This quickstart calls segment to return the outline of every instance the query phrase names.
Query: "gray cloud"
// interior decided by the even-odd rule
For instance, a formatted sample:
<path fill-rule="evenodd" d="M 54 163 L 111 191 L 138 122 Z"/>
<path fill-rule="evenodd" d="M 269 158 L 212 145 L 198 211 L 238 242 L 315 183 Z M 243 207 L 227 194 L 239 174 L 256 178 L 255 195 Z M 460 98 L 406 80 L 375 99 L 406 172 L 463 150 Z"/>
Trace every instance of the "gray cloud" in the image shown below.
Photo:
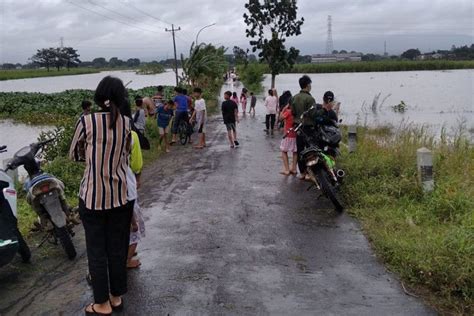
<path fill-rule="evenodd" d="M 242 18 L 245 0 L 181 0 L 177 1 L 127 0 L 43 0 L 39 1 L 17 0 L 2 0 L 0 6 L 0 62 L 26 62 L 38 48 L 58 46 L 60 37 L 64 37 L 65 45 L 77 48 L 83 61 L 102 56 L 108 58 L 115 56 L 123 59 L 137 57 L 148 60 L 171 57 L 173 53 L 171 35 L 163 29 L 171 27 L 170 22 L 183 29 L 177 33 L 177 52 L 186 54 L 199 29 L 212 22 L 217 24 L 205 30 L 199 36 L 200 41 L 222 44 L 231 48 L 235 45 L 247 47 L 249 41 L 245 37 L 245 25 Z M 383 51 L 383 42 L 386 41 L 390 53 L 399 53 L 411 47 L 417 47 L 422 50 L 447 49 L 452 45 L 471 44 L 473 40 L 473 6 L 470 0 L 435 1 L 431 0 L 397 0 L 322 1 L 300 0 L 298 13 L 306 19 L 300 36 L 289 40 L 288 44 L 296 46 L 305 54 L 324 52 L 327 26 L 327 15 L 332 15 L 334 48 L 379 53 Z"/>

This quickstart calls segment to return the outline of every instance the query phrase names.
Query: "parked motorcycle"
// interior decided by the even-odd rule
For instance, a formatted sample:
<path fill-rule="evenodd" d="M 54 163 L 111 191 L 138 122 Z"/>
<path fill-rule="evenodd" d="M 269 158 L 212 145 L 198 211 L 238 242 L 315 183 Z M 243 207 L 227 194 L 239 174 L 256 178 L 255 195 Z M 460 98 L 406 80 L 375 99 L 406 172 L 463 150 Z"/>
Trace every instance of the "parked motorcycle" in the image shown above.
<path fill-rule="evenodd" d="M 301 153 L 298 159 L 303 161 L 306 165 L 309 176 L 315 187 L 323 193 L 333 204 L 337 212 L 342 212 L 344 209 L 343 203 L 338 195 L 338 188 L 341 184 L 345 173 L 342 169 L 336 169 L 335 157 L 338 153 L 337 146 L 341 139 L 341 135 L 337 126 L 326 126 L 318 124 L 314 126 L 307 126 L 303 127 L 303 118 L 309 115 L 316 107 L 312 107 L 301 115 L 301 123 L 290 130 L 294 131 L 305 139 L 306 147 Z M 289 134 L 287 133 L 284 138 Z"/>
<path fill-rule="evenodd" d="M 31 253 L 29 248 L 18 228 L 17 213 L 17 192 L 16 192 L 13 179 L 7 174 L 6 170 L 0 169 L 0 267 L 5 265 L 12 261 L 17 253 L 20 253 L 23 262 L 28 263 L 31 257 Z M 6 146 L 0 146 L 0 153 L 6 152 Z"/>
<path fill-rule="evenodd" d="M 27 171 L 29 178 L 25 183 L 24 188 L 27 193 L 27 201 L 32 207 L 39 217 L 39 221 L 37 229 L 46 231 L 47 234 L 44 240 L 52 240 L 56 245 L 58 240 L 62 246 L 68 258 L 72 260 L 76 257 L 76 250 L 71 239 L 74 235 L 73 228 L 76 220 L 73 213 L 65 200 L 63 182 L 52 175 L 42 171 L 40 167 L 40 163 L 36 156 L 46 145 L 55 139 L 51 139 L 45 141 L 34 143 L 21 149 L 15 153 L 14 158 L 8 163 L 8 168 L 13 170 L 21 166 Z"/>

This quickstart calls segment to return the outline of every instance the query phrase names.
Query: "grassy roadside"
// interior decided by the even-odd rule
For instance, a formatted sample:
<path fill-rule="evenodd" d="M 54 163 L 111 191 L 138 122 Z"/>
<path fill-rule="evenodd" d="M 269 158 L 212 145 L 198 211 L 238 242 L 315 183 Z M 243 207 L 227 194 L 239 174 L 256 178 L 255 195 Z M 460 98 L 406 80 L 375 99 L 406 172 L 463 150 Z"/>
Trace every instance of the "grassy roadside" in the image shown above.
<path fill-rule="evenodd" d="M 348 174 L 343 187 L 343 192 L 349 204 L 351 214 L 358 218 L 375 251 L 389 269 L 399 275 L 406 286 L 437 308 L 441 314 L 468 314 L 473 312 L 474 298 L 474 188 L 474 148 L 461 134 L 450 140 L 443 136 L 437 142 L 421 128 L 407 127 L 403 130 L 395 131 L 389 128 L 371 129 L 359 128 L 358 133 L 357 153 L 341 155 L 340 163 Z M 421 147 L 430 148 L 434 154 L 435 190 L 429 194 L 424 194 L 417 179 L 416 162 L 416 150 Z"/>

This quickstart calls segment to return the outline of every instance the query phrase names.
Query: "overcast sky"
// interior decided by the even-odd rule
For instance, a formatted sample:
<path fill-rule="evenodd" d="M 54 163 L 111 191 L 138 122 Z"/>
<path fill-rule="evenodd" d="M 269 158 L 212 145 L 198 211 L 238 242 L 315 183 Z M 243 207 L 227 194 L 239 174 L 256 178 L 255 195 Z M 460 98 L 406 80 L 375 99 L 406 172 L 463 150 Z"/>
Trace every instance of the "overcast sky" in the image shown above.
<path fill-rule="evenodd" d="M 63 36 L 65 46 L 72 46 L 78 50 L 82 60 L 90 60 L 96 57 L 118 57 L 122 59 L 137 57 L 143 60 L 161 59 L 174 56 L 171 34 L 164 29 L 171 28 L 171 23 L 181 27 L 176 40 L 178 54 L 188 52 L 190 44 L 201 27 L 213 23 L 217 25 L 204 29 L 199 36 L 199 41 L 221 44 L 231 49 L 234 45 L 248 48 L 248 41 L 245 37 L 245 26 L 242 15 L 245 11 L 243 0 L 90 0 L 0 0 L 0 63 L 9 62 L 25 63 L 40 47 L 58 47 Z M 473 0 L 333 0 L 329 1 L 309 0 L 298 0 L 299 14 L 305 18 L 302 34 L 288 42 L 301 50 L 301 54 L 325 53 L 328 15 L 332 15 L 334 49 L 382 53 L 385 40 L 389 54 L 398 54 L 409 48 L 418 48 L 422 51 L 450 48 L 452 44 L 464 45 L 473 43 Z"/>

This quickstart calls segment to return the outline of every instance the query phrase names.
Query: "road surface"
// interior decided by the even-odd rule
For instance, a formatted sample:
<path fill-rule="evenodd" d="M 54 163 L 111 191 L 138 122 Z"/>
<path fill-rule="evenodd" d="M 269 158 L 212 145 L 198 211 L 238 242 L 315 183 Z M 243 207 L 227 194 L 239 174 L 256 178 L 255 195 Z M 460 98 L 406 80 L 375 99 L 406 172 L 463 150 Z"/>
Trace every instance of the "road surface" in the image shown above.
<path fill-rule="evenodd" d="M 195 150 L 188 146 L 174 145 L 171 153 L 164 155 L 144 171 L 141 202 L 146 220 L 146 236 L 139 246 L 139 257 L 143 266 L 129 273 L 129 292 L 125 298 L 125 315 L 193 315 L 197 314 L 228 315 L 433 315 L 433 311 L 415 298 L 405 295 L 398 282 L 377 260 L 357 222 L 346 214 L 338 215 L 324 198 L 317 199 L 317 192 L 307 190 L 308 184 L 297 179 L 280 175 L 281 161 L 278 147 L 281 137 L 264 136 L 262 108 L 255 117 L 246 116 L 238 126 L 240 148 L 230 149 L 226 138 L 225 127 L 219 117 L 213 117 L 209 122 L 208 141 L 209 147 L 203 150 Z M 43 315 L 83 315 L 82 309 L 91 299 L 91 291 L 84 280 L 87 266 L 82 231 L 75 240 L 79 250 L 79 258 L 74 263 L 64 260 L 61 252 L 43 261 L 44 268 L 22 268 L 17 264 L 0 273 L 0 314 Z"/>

